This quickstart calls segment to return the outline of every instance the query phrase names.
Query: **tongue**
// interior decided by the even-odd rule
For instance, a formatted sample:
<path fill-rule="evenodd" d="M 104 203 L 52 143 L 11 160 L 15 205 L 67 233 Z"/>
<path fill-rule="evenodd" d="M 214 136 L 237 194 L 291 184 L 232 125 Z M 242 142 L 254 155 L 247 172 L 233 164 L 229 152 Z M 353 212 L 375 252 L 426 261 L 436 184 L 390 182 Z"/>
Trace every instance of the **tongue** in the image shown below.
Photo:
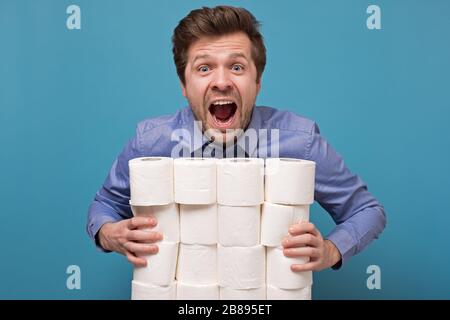
<path fill-rule="evenodd" d="M 221 121 L 225 121 L 231 117 L 233 112 L 233 105 L 231 104 L 227 104 L 225 105 L 215 106 L 214 114 L 217 119 Z"/>

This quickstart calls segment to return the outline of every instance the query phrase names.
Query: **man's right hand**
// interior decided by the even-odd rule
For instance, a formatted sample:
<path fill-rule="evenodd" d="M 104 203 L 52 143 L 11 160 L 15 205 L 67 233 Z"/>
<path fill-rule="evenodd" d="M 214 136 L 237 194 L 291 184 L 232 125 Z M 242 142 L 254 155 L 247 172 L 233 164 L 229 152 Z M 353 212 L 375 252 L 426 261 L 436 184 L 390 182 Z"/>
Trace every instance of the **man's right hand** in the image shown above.
<path fill-rule="evenodd" d="M 147 263 L 146 259 L 141 256 L 152 254 L 156 254 L 158 251 L 158 246 L 154 243 L 163 239 L 163 235 L 161 233 L 148 229 L 155 227 L 157 223 L 156 219 L 152 217 L 132 217 L 134 218 L 124 220 L 117 222 L 104 224 L 99 230 L 98 235 L 99 244 L 106 250 L 118 252 L 126 256 L 129 262 L 133 264 L 136 267 L 145 267 Z"/>

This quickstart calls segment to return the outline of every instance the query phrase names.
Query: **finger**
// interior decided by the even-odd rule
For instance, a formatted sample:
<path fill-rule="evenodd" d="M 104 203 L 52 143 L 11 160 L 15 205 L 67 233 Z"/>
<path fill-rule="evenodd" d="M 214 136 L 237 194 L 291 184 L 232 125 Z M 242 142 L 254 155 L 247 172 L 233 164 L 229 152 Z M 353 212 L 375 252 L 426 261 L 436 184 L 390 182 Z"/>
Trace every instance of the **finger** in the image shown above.
<path fill-rule="evenodd" d="M 127 251 L 126 254 L 126 256 L 129 262 L 133 264 L 136 267 L 145 267 L 147 264 L 147 262 L 145 258 L 135 256 L 135 255 L 130 252 Z"/>
<path fill-rule="evenodd" d="M 132 242 L 131 241 L 124 244 L 125 249 L 130 252 L 137 256 L 153 254 L 156 254 L 159 250 L 158 246 L 154 244 L 147 244 Z"/>
<path fill-rule="evenodd" d="M 295 236 L 287 237 L 282 241 L 282 246 L 286 248 L 297 247 L 307 246 L 318 247 L 322 244 L 321 243 L 320 239 L 316 236 L 310 233 L 307 233 Z"/>
<path fill-rule="evenodd" d="M 154 231 L 133 230 L 132 230 L 127 233 L 127 239 L 130 241 L 138 241 L 144 243 L 153 243 L 158 241 L 163 240 L 163 236 L 161 233 Z"/>
<path fill-rule="evenodd" d="M 132 230 L 145 227 L 152 227 L 156 226 L 157 222 L 155 218 L 151 217 L 134 217 L 128 220 L 128 227 L 131 231 Z"/>
<path fill-rule="evenodd" d="M 306 233 L 309 233 L 319 236 L 320 234 L 313 223 L 307 222 L 302 222 L 290 226 L 289 231 L 290 234 L 293 235 L 298 235 Z"/>
<path fill-rule="evenodd" d="M 302 247 L 300 248 L 294 248 L 284 249 L 283 252 L 286 257 L 305 257 L 316 258 L 320 256 L 320 252 L 317 248 L 309 247 Z"/>
<path fill-rule="evenodd" d="M 307 262 L 309 263 L 301 264 L 295 264 L 291 265 L 291 270 L 295 272 L 299 272 L 312 271 L 317 270 L 315 269 L 319 266 L 318 262 Z"/>

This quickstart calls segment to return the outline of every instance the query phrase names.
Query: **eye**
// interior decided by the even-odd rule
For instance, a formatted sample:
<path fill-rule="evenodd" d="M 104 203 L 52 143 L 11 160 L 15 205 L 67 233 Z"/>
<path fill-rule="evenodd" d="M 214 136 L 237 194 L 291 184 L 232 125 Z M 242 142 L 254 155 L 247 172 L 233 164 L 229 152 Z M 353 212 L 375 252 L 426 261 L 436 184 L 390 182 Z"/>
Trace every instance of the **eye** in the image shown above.
<path fill-rule="evenodd" d="M 200 71 L 202 73 L 208 72 L 210 70 L 208 66 L 204 65 L 202 67 L 201 65 L 198 69 L 198 71 Z"/>
<path fill-rule="evenodd" d="M 243 66 L 238 64 L 236 64 L 232 66 L 232 70 L 237 72 L 241 72 L 243 70 Z"/>

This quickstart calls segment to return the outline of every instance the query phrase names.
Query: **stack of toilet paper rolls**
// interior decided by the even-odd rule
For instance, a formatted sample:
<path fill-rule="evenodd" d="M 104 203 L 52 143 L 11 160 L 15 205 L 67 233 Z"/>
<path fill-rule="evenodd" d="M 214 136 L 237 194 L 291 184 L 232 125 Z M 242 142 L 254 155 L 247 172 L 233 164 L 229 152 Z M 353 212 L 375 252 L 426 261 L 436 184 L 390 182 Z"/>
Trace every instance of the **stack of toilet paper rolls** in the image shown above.
<path fill-rule="evenodd" d="M 220 298 L 226 300 L 261 300 L 266 299 L 266 285 L 265 272 L 266 266 L 265 249 L 260 242 L 260 208 L 264 200 L 264 160 L 253 158 L 238 158 L 234 159 L 223 159 L 218 162 L 217 172 L 218 230 L 219 235 L 218 254 L 218 271 L 220 290 Z"/>
<path fill-rule="evenodd" d="M 216 170 L 216 159 L 200 158 L 179 158 L 174 161 L 174 189 L 175 201 L 180 204 L 180 245 L 176 277 L 177 281 L 177 300 L 219 300 L 219 290 L 217 272 L 217 210 L 216 191 L 217 187 Z"/>
<path fill-rule="evenodd" d="M 312 271 L 300 272 L 293 272 L 290 268 L 292 264 L 304 264 L 310 260 L 306 257 L 286 257 L 283 253 L 282 241 L 288 234 L 289 227 L 293 224 L 304 221 L 309 221 L 309 208 L 314 200 L 315 162 L 297 159 L 281 159 L 275 158 L 266 160 L 265 173 L 265 201 L 262 208 L 261 227 L 261 243 L 267 247 L 267 299 L 272 300 L 278 299 L 295 300 L 311 300 Z"/>
<path fill-rule="evenodd" d="M 132 284 L 132 300 L 152 300 L 156 299 L 167 300 L 176 300 L 176 289 L 175 272 L 177 263 L 179 236 L 179 213 L 178 204 L 174 203 L 173 188 L 173 159 L 158 157 L 135 158 L 129 161 L 130 191 L 130 203 L 134 216 L 154 217 L 157 221 L 157 226 L 150 230 L 162 232 L 164 241 L 158 243 L 159 250 L 157 254 L 145 256 L 148 266 L 134 269 Z"/>
<path fill-rule="evenodd" d="M 186 300 L 205 299 L 247 300 L 268 299 L 311 299 L 312 272 L 292 272 L 289 265 L 308 262 L 303 258 L 288 258 L 283 255 L 281 241 L 287 234 L 289 226 L 300 221 L 309 221 L 309 205 L 313 202 L 315 162 L 293 159 L 267 159 L 264 168 L 264 160 L 255 158 L 210 159 L 204 158 L 183 158 L 177 159 L 148 157 L 130 160 L 130 203 L 135 216 L 154 216 L 159 223 L 154 229 L 164 234 L 164 240 L 158 243 L 159 253 L 147 256 L 148 264 L 146 268 L 135 268 L 132 283 L 132 299 L 181 299 Z"/>

